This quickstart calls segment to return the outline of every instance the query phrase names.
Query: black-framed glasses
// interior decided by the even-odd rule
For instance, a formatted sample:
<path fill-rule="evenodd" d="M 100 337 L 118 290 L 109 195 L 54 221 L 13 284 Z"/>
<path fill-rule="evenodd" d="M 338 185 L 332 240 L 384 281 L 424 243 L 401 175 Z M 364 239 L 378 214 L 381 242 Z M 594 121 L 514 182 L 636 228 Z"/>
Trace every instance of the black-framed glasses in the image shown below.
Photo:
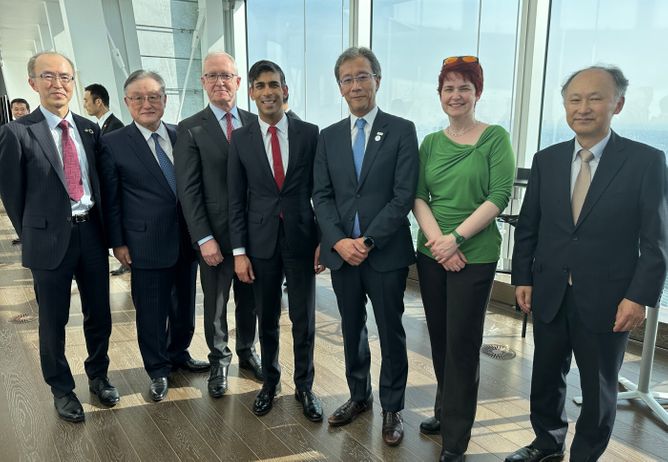
<path fill-rule="evenodd" d="M 467 56 L 454 56 L 446 58 L 443 61 L 443 65 L 448 65 L 453 64 L 458 62 L 471 63 L 478 63 L 479 61 L 477 57 L 475 56 L 469 55 L 465 55 Z"/>
<path fill-rule="evenodd" d="M 378 74 L 370 73 L 361 73 L 354 77 L 349 76 L 339 80 L 339 84 L 343 87 L 347 87 L 351 86 L 355 82 L 360 84 L 364 84 L 368 82 Z"/>
<path fill-rule="evenodd" d="M 44 72 L 36 76 L 50 83 L 52 83 L 57 80 L 64 84 L 68 84 L 74 81 L 74 76 L 70 74 L 64 73 Z"/>
<path fill-rule="evenodd" d="M 209 83 L 214 83 L 218 81 L 218 79 L 220 79 L 224 82 L 228 82 L 238 75 L 235 74 L 227 73 L 207 73 L 203 75 L 204 79 Z"/>
<path fill-rule="evenodd" d="M 160 94 L 150 94 L 152 95 L 134 96 L 126 96 L 127 100 L 134 105 L 139 105 L 144 103 L 144 101 L 148 101 L 151 104 L 156 104 L 162 101 L 164 95 Z"/>

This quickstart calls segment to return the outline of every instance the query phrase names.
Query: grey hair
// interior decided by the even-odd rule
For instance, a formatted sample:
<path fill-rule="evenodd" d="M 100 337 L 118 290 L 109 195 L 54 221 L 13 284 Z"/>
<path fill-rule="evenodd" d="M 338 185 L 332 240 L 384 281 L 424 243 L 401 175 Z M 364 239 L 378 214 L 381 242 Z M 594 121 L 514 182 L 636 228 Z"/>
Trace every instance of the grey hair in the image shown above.
<path fill-rule="evenodd" d="M 34 78 L 35 76 L 35 71 L 36 61 L 40 56 L 49 55 L 54 55 L 59 56 L 65 59 L 70 64 L 73 74 L 75 68 L 74 64 L 71 59 L 64 55 L 60 53 L 53 51 L 43 51 L 33 55 L 29 60 L 27 64 L 27 69 L 29 77 Z"/>
<path fill-rule="evenodd" d="M 163 95 L 165 94 L 165 89 L 166 87 L 165 82 L 161 76 L 157 72 L 144 70 L 145 69 L 140 69 L 131 73 L 126 80 L 123 87 L 126 94 L 127 94 L 127 87 L 136 81 L 141 79 L 150 78 L 157 82 L 160 86 L 160 90 Z"/>
<path fill-rule="evenodd" d="M 585 71 L 592 70 L 601 70 L 607 72 L 613 79 L 615 86 L 617 99 L 618 99 L 624 96 L 629 84 L 628 80 L 619 67 L 611 65 L 594 65 L 576 71 L 570 75 L 562 86 L 561 91 L 562 97 L 565 97 L 566 92 L 569 85 L 576 76 Z"/>
<path fill-rule="evenodd" d="M 231 62 L 234 68 L 235 74 L 238 74 L 238 69 L 235 58 L 227 52 L 219 50 L 215 50 L 207 53 L 202 62 L 202 72 L 204 72 L 204 66 L 209 59 L 218 56 L 223 56 L 228 58 Z"/>
<path fill-rule="evenodd" d="M 371 67 L 372 73 L 381 79 L 381 66 L 373 51 L 365 47 L 350 47 L 339 56 L 336 62 L 334 72 L 337 83 L 340 79 L 339 71 L 340 67 L 344 62 L 361 57 L 366 58 L 369 62 Z"/>

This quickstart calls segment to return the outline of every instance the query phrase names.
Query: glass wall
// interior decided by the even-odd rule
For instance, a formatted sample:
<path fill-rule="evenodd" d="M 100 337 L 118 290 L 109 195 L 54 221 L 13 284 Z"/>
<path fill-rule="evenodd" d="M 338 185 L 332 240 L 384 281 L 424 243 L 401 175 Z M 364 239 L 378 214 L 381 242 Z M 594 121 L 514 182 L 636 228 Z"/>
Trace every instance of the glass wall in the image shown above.
<path fill-rule="evenodd" d="M 281 0 L 281 8 L 276 8 L 276 0 L 252 0 L 247 2 L 247 27 L 248 67 L 260 59 L 269 59 L 279 64 L 285 73 L 289 92 L 289 106 L 298 116 L 323 128 L 341 119 L 346 113 L 333 73 L 334 63 L 341 52 L 349 46 L 349 0 Z M 255 113 L 255 105 L 251 102 L 249 106 Z"/>

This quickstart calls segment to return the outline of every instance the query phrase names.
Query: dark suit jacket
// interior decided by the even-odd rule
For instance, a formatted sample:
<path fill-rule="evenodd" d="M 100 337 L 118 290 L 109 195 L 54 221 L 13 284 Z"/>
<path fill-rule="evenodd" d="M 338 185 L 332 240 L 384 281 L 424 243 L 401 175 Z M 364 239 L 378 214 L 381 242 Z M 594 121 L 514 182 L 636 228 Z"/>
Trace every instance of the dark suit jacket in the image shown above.
<path fill-rule="evenodd" d="M 577 223 L 573 224 L 570 191 L 571 167 L 574 144 L 573 140 L 548 147 L 535 155 L 527 189 L 515 235 L 512 284 L 533 286 L 532 313 L 543 322 L 550 322 L 558 312 L 568 283 L 568 276 L 572 273 L 574 297 L 583 322 L 595 332 L 611 332 L 620 300 L 626 298 L 642 305 L 657 306 L 666 275 L 666 166 L 664 153 L 651 147 L 619 136 L 613 132 L 597 168 Z"/>
<path fill-rule="evenodd" d="M 0 193 L 8 215 L 22 242 L 22 253 L 23 265 L 32 269 L 54 270 L 62 261 L 69 245 L 71 229 L 71 203 L 67 190 L 63 170 L 57 149 L 44 116 L 39 109 L 0 128 Z M 98 206 L 93 209 L 102 219 L 100 209 L 101 199 L 96 156 L 99 145 L 99 129 L 97 124 L 73 113 L 74 120 L 83 143 L 89 168 L 89 178 L 94 202 Z"/>
<path fill-rule="evenodd" d="M 134 267 L 142 269 L 155 269 L 172 267 L 176 264 L 184 246 L 194 259 L 179 204 L 145 139 L 134 123 L 106 135 L 103 139 L 100 160 L 100 171 L 103 193 L 105 198 L 104 213 L 110 247 L 128 246 Z M 175 143 L 176 133 L 175 126 L 165 123 L 172 143 Z"/>
<path fill-rule="evenodd" d="M 101 136 L 113 131 L 124 127 L 123 122 L 116 117 L 112 113 L 105 121 L 101 128 Z"/>
<path fill-rule="evenodd" d="M 181 202 L 193 245 L 198 248 L 197 241 L 209 235 L 214 236 L 224 254 L 231 254 L 232 250 L 229 233 L 227 168 L 229 144 L 223 131 L 212 110 L 208 107 L 179 123 L 177 140 L 174 151 L 178 195 Z M 256 115 L 238 108 L 241 124 L 246 125 L 257 119 Z"/>
<path fill-rule="evenodd" d="M 317 243 L 317 230 L 311 202 L 311 193 L 313 185 L 313 164 L 318 138 L 318 127 L 312 124 L 288 118 L 289 161 L 282 190 L 278 190 L 266 152 L 259 123 L 255 121 L 235 131 L 232 140 L 228 163 L 229 206 L 231 243 L 233 248 L 245 247 L 247 256 L 259 258 L 270 258 L 275 252 L 279 231 L 279 217 L 282 213 L 286 239 L 291 253 L 300 256 L 312 256 Z"/>
<path fill-rule="evenodd" d="M 379 110 L 372 127 L 363 162 L 359 182 L 356 175 L 352 152 L 350 119 L 346 118 L 323 130 L 320 135 L 314 169 L 314 184 L 313 203 L 322 235 L 320 259 L 324 265 L 335 270 L 340 268 L 343 261 L 333 247 L 339 240 L 351 236 L 354 222 L 355 212 L 359 211 L 360 228 L 363 235 L 374 238 L 376 247 L 369 253 L 368 262 L 376 271 L 389 271 L 408 266 L 416 260 L 407 214 L 413 208 L 418 175 L 418 150 L 415 126 L 412 122 L 383 112 Z"/>

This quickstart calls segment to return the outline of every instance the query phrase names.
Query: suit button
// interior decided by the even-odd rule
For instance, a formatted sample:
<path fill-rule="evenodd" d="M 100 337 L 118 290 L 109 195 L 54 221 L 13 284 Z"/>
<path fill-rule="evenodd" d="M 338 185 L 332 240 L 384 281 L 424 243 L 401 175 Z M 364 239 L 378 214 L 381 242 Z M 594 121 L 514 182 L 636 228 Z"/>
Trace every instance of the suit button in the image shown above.
<path fill-rule="evenodd" d="M 568 273 L 569 272 L 569 268 L 567 266 L 563 266 L 565 267 L 562 267 L 562 271 L 565 273 Z"/>
<path fill-rule="evenodd" d="M 360 194 L 356 194 L 356 198 L 360 198 L 362 196 Z"/>
<path fill-rule="evenodd" d="M 572 241 L 578 241 L 578 237 L 577 236 L 573 236 L 572 239 Z"/>

